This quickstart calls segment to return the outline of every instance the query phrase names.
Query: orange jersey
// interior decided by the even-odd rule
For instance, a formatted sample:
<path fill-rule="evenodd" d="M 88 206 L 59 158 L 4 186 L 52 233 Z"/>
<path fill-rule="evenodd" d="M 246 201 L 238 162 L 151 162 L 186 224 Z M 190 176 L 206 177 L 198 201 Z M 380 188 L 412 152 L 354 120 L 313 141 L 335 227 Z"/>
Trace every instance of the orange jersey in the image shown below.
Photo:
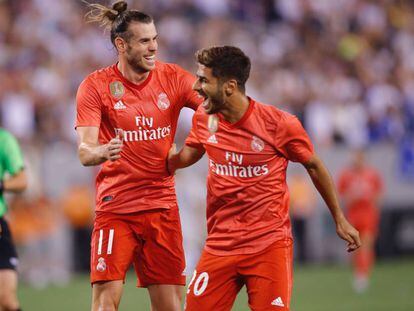
<path fill-rule="evenodd" d="M 176 65 L 157 62 L 155 69 L 151 71 L 148 77 L 143 83 L 136 85 L 125 79 L 115 65 L 96 71 L 88 76 L 79 87 L 76 100 L 77 104 L 77 114 L 76 127 L 99 127 L 99 142 L 103 145 L 116 136 L 117 129 L 122 129 L 124 133 L 124 144 L 120 159 L 113 162 L 107 161 L 103 163 L 96 179 L 96 210 L 117 213 L 128 213 L 161 208 L 169 208 L 175 205 L 176 199 L 174 187 L 174 178 L 168 174 L 166 167 L 166 160 L 168 152 L 174 139 L 180 110 L 185 106 L 195 110 L 201 101 L 196 92 L 192 91 L 192 85 L 195 79 L 192 75 Z"/>
<path fill-rule="evenodd" d="M 288 211 L 289 197 L 286 181 L 286 171 L 289 160 L 305 163 L 313 156 L 313 147 L 305 131 L 297 118 L 274 107 L 256 102 L 250 99 L 250 105 L 244 116 L 235 124 L 228 123 L 219 115 L 207 115 L 201 106 L 193 116 L 193 126 L 186 143 L 189 147 L 206 149 L 209 159 L 209 173 L 207 183 L 207 217 L 208 235 L 206 243 L 206 250 L 215 255 L 251 254 L 262 250 L 279 240 L 292 238 Z"/>
<path fill-rule="evenodd" d="M 382 181 L 376 170 L 372 168 L 366 167 L 360 170 L 348 169 L 343 171 L 340 175 L 338 186 L 338 190 L 341 195 L 345 197 L 348 205 L 347 207 L 348 211 L 355 209 L 363 210 L 376 208 L 376 201 L 382 190 Z"/>

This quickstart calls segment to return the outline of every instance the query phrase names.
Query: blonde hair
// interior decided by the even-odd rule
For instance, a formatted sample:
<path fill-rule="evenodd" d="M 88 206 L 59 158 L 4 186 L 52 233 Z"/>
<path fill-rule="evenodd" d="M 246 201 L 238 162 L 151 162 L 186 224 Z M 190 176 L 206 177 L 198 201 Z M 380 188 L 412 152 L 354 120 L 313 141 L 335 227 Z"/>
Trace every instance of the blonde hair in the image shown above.
<path fill-rule="evenodd" d="M 126 2 L 121 0 L 122 1 L 117 1 L 113 4 L 111 8 L 97 3 L 87 3 L 88 7 L 91 8 L 89 12 L 86 13 L 85 17 L 87 22 L 91 23 L 95 22 L 99 24 L 106 29 L 111 29 L 112 25 L 118 16 L 127 10 L 127 6 L 128 6 Z"/>

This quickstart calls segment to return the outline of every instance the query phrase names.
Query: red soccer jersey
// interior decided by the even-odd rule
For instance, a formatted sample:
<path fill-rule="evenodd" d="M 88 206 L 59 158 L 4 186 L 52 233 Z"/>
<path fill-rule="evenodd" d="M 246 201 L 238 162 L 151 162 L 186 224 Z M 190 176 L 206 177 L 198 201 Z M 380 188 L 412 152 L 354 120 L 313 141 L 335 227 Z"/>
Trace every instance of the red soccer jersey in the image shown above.
<path fill-rule="evenodd" d="M 343 171 L 340 175 L 338 186 L 339 193 L 345 197 L 348 205 L 347 208 L 349 212 L 353 210 L 361 212 L 375 208 L 376 208 L 376 201 L 382 190 L 382 182 L 380 177 L 375 169 L 368 167 L 366 167 L 360 170 L 348 169 Z"/>
<path fill-rule="evenodd" d="M 115 65 L 97 71 L 88 76 L 79 87 L 77 95 L 77 116 L 76 127 L 88 126 L 99 127 L 99 142 L 103 145 L 116 136 L 116 130 L 121 128 L 124 132 L 124 145 L 120 159 L 113 162 L 107 161 L 103 163 L 96 179 L 96 210 L 118 213 L 127 213 L 160 208 L 169 208 L 175 205 L 176 199 L 174 187 L 174 178 L 168 174 L 166 167 L 166 160 L 168 152 L 173 142 L 180 110 L 185 106 L 195 110 L 201 101 L 196 92 L 192 91 L 192 85 L 195 79 L 192 75 L 176 65 L 157 62 L 155 69 L 151 71 L 148 77 L 143 83 L 136 85 L 125 79 Z"/>
<path fill-rule="evenodd" d="M 208 235 L 206 243 L 206 250 L 215 255 L 251 254 L 262 250 L 279 240 L 292 238 L 288 209 L 289 196 L 286 181 L 286 171 L 289 160 L 305 163 L 313 156 L 313 147 L 305 131 L 297 118 L 274 107 L 250 100 L 249 108 L 243 117 L 235 124 L 228 123 L 219 115 L 207 115 L 201 106 L 193 116 L 193 126 L 186 143 L 189 147 L 206 149 L 209 159 L 209 172 L 207 184 L 207 217 Z"/>

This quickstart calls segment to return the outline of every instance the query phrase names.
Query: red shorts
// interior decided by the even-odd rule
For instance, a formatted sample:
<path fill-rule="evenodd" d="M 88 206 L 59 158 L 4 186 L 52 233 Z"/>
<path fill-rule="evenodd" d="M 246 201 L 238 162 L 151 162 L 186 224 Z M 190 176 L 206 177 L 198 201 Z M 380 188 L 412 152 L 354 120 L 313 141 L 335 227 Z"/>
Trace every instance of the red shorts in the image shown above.
<path fill-rule="evenodd" d="M 211 254 L 204 250 L 187 290 L 185 311 L 226 311 L 231 309 L 237 295 L 241 288 L 246 285 L 248 296 L 248 303 L 251 310 L 263 310 L 284 311 L 289 310 L 291 296 L 293 271 L 292 266 L 293 257 L 292 240 L 276 242 L 262 252 L 246 255 L 217 256 Z"/>
<path fill-rule="evenodd" d="M 183 272 L 185 268 L 185 263 L 180 220 L 178 208 L 135 213 L 131 214 L 119 214 L 103 212 L 98 212 L 95 220 L 91 244 L 91 284 L 100 281 L 124 280 L 129 267 L 133 262 L 137 277 L 137 287 L 144 287 L 153 284 L 185 285 L 185 276 Z"/>

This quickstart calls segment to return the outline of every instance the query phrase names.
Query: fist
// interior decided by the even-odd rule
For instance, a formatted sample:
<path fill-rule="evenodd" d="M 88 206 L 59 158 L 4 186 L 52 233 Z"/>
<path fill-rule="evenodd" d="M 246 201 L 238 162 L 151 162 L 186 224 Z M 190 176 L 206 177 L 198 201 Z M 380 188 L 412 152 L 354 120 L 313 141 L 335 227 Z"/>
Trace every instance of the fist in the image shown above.
<path fill-rule="evenodd" d="M 117 132 L 116 137 L 110 140 L 105 146 L 105 156 L 107 160 L 114 161 L 122 157 L 121 156 L 120 154 L 122 150 L 123 144 L 123 132 L 120 128 Z"/>

